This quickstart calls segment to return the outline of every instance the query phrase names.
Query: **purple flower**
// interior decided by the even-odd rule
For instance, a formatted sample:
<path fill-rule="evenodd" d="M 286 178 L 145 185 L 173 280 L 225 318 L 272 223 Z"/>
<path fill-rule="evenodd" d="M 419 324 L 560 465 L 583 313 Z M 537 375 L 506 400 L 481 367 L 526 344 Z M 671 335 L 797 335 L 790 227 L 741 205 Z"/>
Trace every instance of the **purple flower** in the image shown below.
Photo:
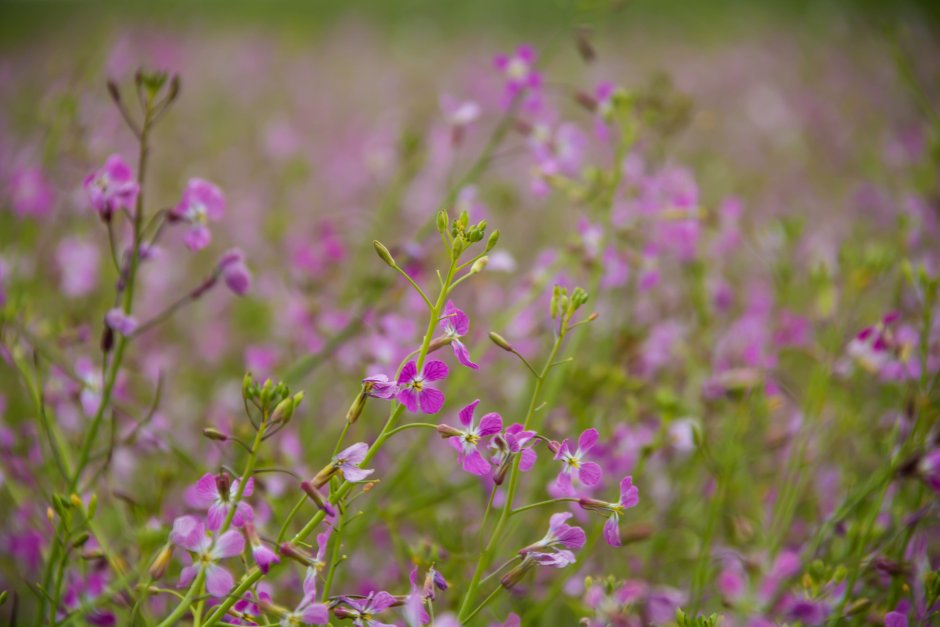
<path fill-rule="evenodd" d="M 50 185 L 39 167 L 30 167 L 14 172 L 10 178 L 9 184 L 10 200 L 13 211 L 19 216 L 43 217 L 51 211 L 55 198 L 54 188 Z"/>
<path fill-rule="evenodd" d="M 282 618 L 282 625 L 288 626 L 300 624 L 309 625 L 326 625 L 329 621 L 329 608 L 326 604 L 317 602 L 317 570 L 308 567 L 303 584 L 303 597 L 294 611 L 287 614 Z"/>
<path fill-rule="evenodd" d="M 430 414 L 437 413 L 442 408 L 445 398 L 443 393 L 427 384 L 431 382 L 444 379 L 448 374 L 448 367 L 444 362 L 435 360 L 430 361 L 423 366 L 422 374 L 418 375 L 416 363 L 412 360 L 404 366 L 397 380 L 400 389 L 396 397 L 410 412 L 417 412 L 419 408 L 423 413 Z"/>
<path fill-rule="evenodd" d="M 106 314 L 105 321 L 108 327 L 125 336 L 132 334 L 136 329 L 138 324 L 135 318 L 127 314 L 120 308 L 113 308 Z"/>
<path fill-rule="evenodd" d="M 886 627 L 908 627 L 908 618 L 904 613 L 897 611 L 893 611 L 886 614 L 884 623 Z"/>
<path fill-rule="evenodd" d="M 252 522 L 244 521 L 244 532 L 252 548 L 252 556 L 261 571 L 266 574 L 273 564 L 279 563 L 280 559 L 274 551 L 263 543 L 259 537 Z"/>
<path fill-rule="evenodd" d="M 207 520 L 208 528 L 213 531 L 217 530 L 221 527 L 231 508 L 236 507 L 231 523 L 236 527 L 241 527 L 245 522 L 253 521 L 253 511 L 250 505 L 242 500 L 237 503 L 233 503 L 234 496 L 239 491 L 240 479 L 232 479 L 225 473 L 218 475 L 207 473 L 200 478 L 187 494 L 187 500 L 192 507 L 208 509 Z M 241 498 L 251 496 L 254 484 L 253 478 L 249 478 L 246 483 Z"/>
<path fill-rule="evenodd" d="M 604 527 L 604 536 L 608 544 L 612 546 L 621 546 L 622 542 L 620 537 L 619 526 L 620 515 L 628 509 L 636 506 L 639 502 L 638 489 L 632 482 L 632 476 L 627 476 L 620 482 L 620 496 L 617 502 L 611 503 L 589 498 L 579 498 L 579 503 L 583 509 L 608 512 L 609 516 Z"/>
<path fill-rule="evenodd" d="M 541 77 L 534 67 L 536 60 L 536 54 L 530 45 L 521 45 L 513 55 L 499 55 L 494 58 L 494 66 L 505 74 L 507 91 L 510 96 L 514 96 L 525 88 L 539 88 L 541 81 Z"/>
<path fill-rule="evenodd" d="M 107 219 L 114 211 L 122 209 L 134 210 L 139 192 L 139 186 L 135 179 L 132 171 L 119 154 L 109 156 L 102 168 L 88 175 L 84 180 L 83 185 L 87 193 L 92 206 L 102 217 Z"/>
<path fill-rule="evenodd" d="M 598 438 L 598 431 L 592 428 L 583 432 L 579 437 L 577 450 L 572 453 L 569 447 L 567 439 L 563 441 L 554 459 L 563 461 L 563 466 L 556 480 L 557 485 L 565 492 L 570 494 L 574 492 L 572 485 L 572 476 L 575 475 L 585 486 L 596 486 L 600 481 L 602 473 L 600 466 L 596 463 L 583 461 L 583 457 L 595 444 Z"/>
<path fill-rule="evenodd" d="M 222 255 L 218 264 L 218 270 L 229 289 L 237 295 L 242 296 L 248 292 L 251 282 L 251 275 L 244 262 L 244 255 L 239 249 L 234 248 L 229 250 Z"/>
<path fill-rule="evenodd" d="M 346 481 L 354 482 L 363 480 L 374 472 L 374 469 L 362 469 L 358 466 L 365 458 L 368 452 L 369 446 L 365 443 L 361 442 L 355 444 L 340 452 L 337 456 L 333 458 L 332 465 L 335 470 L 342 473 Z"/>
<path fill-rule="evenodd" d="M 175 519 L 170 538 L 173 543 L 192 553 L 193 562 L 181 571 L 179 586 L 184 587 L 189 585 L 200 571 L 205 573 L 206 589 L 211 596 L 220 597 L 227 595 L 235 583 L 230 572 L 217 564 L 221 559 L 238 556 L 243 552 L 245 543 L 242 534 L 234 529 L 217 536 L 210 535 L 203 523 L 190 516 Z"/>
<path fill-rule="evenodd" d="M 390 399 L 396 396 L 399 391 L 398 385 L 383 374 L 368 376 L 361 381 L 366 388 L 365 393 L 369 396 L 381 399 Z"/>
<path fill-rule="evenodd" d="M 479 451 L 478 447 L 483 437 L 497 433 L 502 430 L 502 417 L 496 413 L 488 413 L 480 419 L 479 425 L 475 424 L 473 417 L 474 411 L 480 401 L 477 399 L 461 409 L 458 415 L 462 428 L 455 428 L 448 425 L 440 425 L 438 429 L 442 436 L 449 439 L 450 443 L 458 451 L 458 458 L 463 468 L 467 472 L 481 476 L 486 476 L 491 470 L 490 464 Z"/>
<path fill-rule="evenodd" d="M 586 539 L 585 532 L 579 527 L 569 525 L 565 522 L 574 515 L 569 512 L 553 514 L 550 519 L 549 530 L 541 540 L 520 550 L 519 554 L 541 551 L 562 547 L 569 550 L 578 550 L 584 546 Z"/>
<path fill-rule="evenodd" d="M 371 592 L 365 599 L 359 599 L 347 597 L 341 597 L 341 601 L 348 607 L 338 609 L 334 612 L 338 618 L 352 618 L 355 627 L 395 627 L 395 625 L 375 620 L 373 616 L 382 612 L 397 603 L 395 597 L 386 591 Z"/>
<path fill-rule="evenodd" d="M 449 300 L 446 304 L 440 322 L 440 326 L 446 337 L 450 339 L 450 343 L 457 360 L 463 365 L 475 370 L 480 367 L 472 361 L 465 346 L 459 339 L 469 332 L 469 319 L 463 311 L 459 309 Z"/>
<path fill-rule="evenodd" d="M 174 219 L 186 222 L 191 226 L 184 235 L 184 242 L 190 250 L 197 251 L 207 247 L 211 240 L 211 234 L 207 225 L 210 220 L 217 221 L 222 218 L 225 208 L 225 199 L 220 189 L 215 185 L 203 179 L 194 178 L 189 181 L 180 201 L 170 214 Z"/>

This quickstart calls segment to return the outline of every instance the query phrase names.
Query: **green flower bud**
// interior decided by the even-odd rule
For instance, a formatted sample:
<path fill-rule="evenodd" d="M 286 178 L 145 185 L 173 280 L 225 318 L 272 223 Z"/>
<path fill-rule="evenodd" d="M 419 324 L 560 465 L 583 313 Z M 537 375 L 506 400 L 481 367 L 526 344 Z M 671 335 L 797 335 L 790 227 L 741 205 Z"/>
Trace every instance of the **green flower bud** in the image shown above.
<path fill-rule="evenodd" d="M 397 268 L 397 265 L 388 249 L 383 244 L 377 240 L 373 240 L 373 245 L 378 256 L 389 266 L 393 268 Z"/>
<path fill-rule="evenodd" d="M 496 345 L 502 349 L 508 352 L 514 352 L 512 347 L 507 340 L 497 333 L 490 331 L 489 336 L 490 340 Z"/>

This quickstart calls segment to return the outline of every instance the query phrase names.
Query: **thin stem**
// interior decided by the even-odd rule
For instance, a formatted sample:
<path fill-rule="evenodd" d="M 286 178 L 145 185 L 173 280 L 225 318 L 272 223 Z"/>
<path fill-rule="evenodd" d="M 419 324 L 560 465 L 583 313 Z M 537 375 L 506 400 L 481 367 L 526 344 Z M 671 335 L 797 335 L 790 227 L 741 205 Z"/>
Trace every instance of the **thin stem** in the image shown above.
<path fill-rule="evenodd" d="M 218 273 L 215 272 L 202 282 L 202 283 L 157 314 L 151 319 L 137 327 L 128 337 L 131 339 L 138 337 L 173 316 L 182 307 L 199 299 L 203 294 L 214 286 L 218 279 Z"/>
<path fill-rule="evenodd" d="M 562 498 L 551 499 L 534 503 L 514 509 L 510 512 L 510 516 L 518 514 L 522 512 L 540 507 L 545 506 L 567 502 L 578 502 L 579 498 L 567 497 L 560 497 Z"/>
<path fill-rule="evenodd" d="M 394 265 L 393 268 L 397 271 L 408 281 L 421 297 L 429 309 L 433 310 L 434 306 L 421 288 L 406 271 L 397 265 Z"/>
<path fill-rule="evenodd" d="M 388 438 L 402 431 L 414 428 L 424 428 L 437 429 L 438 425 L 430 423 L 409 423 L 398 427 L 392 430 L 388 434 Z"/>
<path fill-rule="evenodd" d="M 344 515 L 343 508 L 339 508 L 339 514 L 338 521 L 333 534 L 331 534 L 330 540 L 333 544 L 331 551 L 330 564 L 324 586 L 321 600 L 326 601 L 329 597 L 337 567 L 341 561 L 339 554 L 342 542 L 342 534 L 344 529 L 343 520 Z"/>
<path fill-rule="evenodd" d="M 488 605 L 491 600 L 495 598 L 498 593 L 504 588 L 500 585 L 495 588 L 484 600 L 480 605 L 476 608 L 465 618 L 460 622 L 465 625 L 466 625 L 481 611 Z"/>
<path fill-rule="evenodd" d="M 517 554 L 512 557 L 501 565 L 488 575 L 482 579 L 479 584 L 482 586 L 484 584 L 514 562 L 523 558 L 523 556 Z"/>

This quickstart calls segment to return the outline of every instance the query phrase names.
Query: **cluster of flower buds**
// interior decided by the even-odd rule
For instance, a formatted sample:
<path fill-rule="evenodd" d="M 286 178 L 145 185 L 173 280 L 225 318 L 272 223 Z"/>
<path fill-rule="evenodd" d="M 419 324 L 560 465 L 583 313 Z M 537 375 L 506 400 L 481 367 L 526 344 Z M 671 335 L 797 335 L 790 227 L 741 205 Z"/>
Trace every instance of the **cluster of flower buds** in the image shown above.
<path fill-rule="evenodd" d="M 288 424 L 297 408 L 303 400 L 303 391 L 292 394 L 290 389 L 285 382 L 274 383 L 270 378 L 261 383 L 255 381 L 250 372 L 243 377 L 242 393 L 249 419 L 251 419 L 251 414 L 248 410 L 248 405 L 252 405 L 260 412 L 268 427 L 267 435 L 271 435 Z"/>

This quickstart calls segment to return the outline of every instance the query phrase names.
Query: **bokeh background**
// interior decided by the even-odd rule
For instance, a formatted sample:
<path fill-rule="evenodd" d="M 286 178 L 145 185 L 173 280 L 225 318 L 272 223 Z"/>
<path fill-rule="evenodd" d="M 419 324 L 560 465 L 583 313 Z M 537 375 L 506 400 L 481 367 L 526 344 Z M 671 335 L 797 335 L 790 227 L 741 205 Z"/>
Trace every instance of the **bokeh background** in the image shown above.
<path fill-rule="evenodd" d="M 548 345 L 547 296 L 553 281 L 590 288 L 599 319 L 568 348 L 575 360 L 551 380 L 543 426 L 557 440 L 595 425 L 601 430 L 606 494 L 631 471 L 643 496 L 628 520 L 642 540 L 622 550 L 599 550 L 565 572 L 542 573 L 518 592 L 495 601 L 487 621 L 516 610 L 525 624 L 570 625 L 594 611 L 590 585 L 608 576 L 643 584 L 641 623 L 690 605 L 746 619 L 763 611 L 757 592 L 729 605 L 715 579 L 733 563 L 744 564 L 755 592 L 782 550 L 798 551 L 849 490 L 881 464 L 906 396 L 904 382 L 874 386 L 845 351 L 854 333 L 899 308 L 916 339 L 919 310 L 901 269 L 905 260 L 937 270 L 938 9 L 932 3 L 768 2 L 493 2 L 0 3 L 0 257 L 8 310 L 44 349 L 47 400 L 68 439 L 81 435 L 85 418 L 66 370 L 97 362 L 101 320 L 111 304 L 114 272 L 106 252 L 107 239 L 82 190 L 82 179 L 113 153 L 134 156 L 137 146 L 104 89 L 108 78 L 127 88 L 142 65 L 180 74 L 182 95 L 155 132 L 146 198 L 153 209 L 173 206 L 190 176 L 209 178 L 226 192 L 226 217 L 213 227 L 212 249 L 194 255 L 172 236 L 142 274 L 137 306 L 141 319 L 200 282 L 229 246 L 243 249 L 254 277 L 250 294 L 238 299 L 219 287 L 136 344 L 117 392 L 123 409 L 111 428 L 118 444 L 99 475 L 106 526 L 126 560 L 143 562 L 162 545 L 173 517 L 187 510 L 180 494 L 205 471 L 238 466 L 239 450 L 199 437 L 205 427 L 246 434 L 239 391 L 244 371 L 285 380 L 306 393 L 305 409 L 268 454 L 267 463 L 307 477 L 327 459 L 363 373 L 392 370 L 424 332 L 421 305 L 374 257 L 371 241 L 379 238 L 429 286 L 441 256 L 426 225 L 474 162 L 503 113 L 502 83 L 491 57 L 529 42 L 539 54 L 546 103 L 528 122 L 578 127 L 576 169 L 609 167 L 611 152 L 574 96 L 609 80 L 645 102 L 643 129 L 625 169 L 626 186 L 606 217 L 569 189 L 538 190 L 528 138 L 514 128 L 469 191 L 450 203 L 502 231 L 498 254 L 455 301 L 471 315 L 470 353 L 483 365 L 479 374 L 452 368 L 445 418 L 476 397 L 510 423 L 520 420 L 528 401 L 528 373 L 486 341 L 486 330 L 499 331 L 525 354 L 543 355 Z M 402 589 L 411 563 L 435 561 L 450 580 L 466 581 L 488 492 L 455 465 L 450 448 L 418 432 L 388 446 L 375 462 L 384 482 L 344 536 L 349 559 L 338 573 L 339 590 Z M 0 581 L 19 592 L 21 613 L 33 603 L 24 584 L 40 567 L 48 532 L 42 500 L 53 474 L 37 446 L 32 404 L 9 364 L 0 364 L 3 445 Z M 295 480 L 274 472 L 265 476 L 255 504 L 270 533 L 294 502 Z M 478 102 L 482 112 L 457 147 L 442 110 L 441 96 Z M 719 464 L 690 452 L 681 427 L 695 423 L 721 451 Z M 45 202 L 24 205 L 16 175 L 36 171 Z M 544 497 L 554 469 L 543 451 L 545 468 L 525 479 L 533 501 Z M 384 418 L 372 405 L 347 441 L 370 440 Z M 666 212 L 682 201 L 703 210 L 672 232 Z M 521 547 L 546 521 L 535 517 L 512 528 Z M 827 565 L 849 563 L 856 554 L 836 546 Z M 595 548 L 600 522 L 578 512 Z M 936 327 L 926 333 L 930 359 L 936 358 Z M 147 413 L 159 380 L 157 411 Z"/>

